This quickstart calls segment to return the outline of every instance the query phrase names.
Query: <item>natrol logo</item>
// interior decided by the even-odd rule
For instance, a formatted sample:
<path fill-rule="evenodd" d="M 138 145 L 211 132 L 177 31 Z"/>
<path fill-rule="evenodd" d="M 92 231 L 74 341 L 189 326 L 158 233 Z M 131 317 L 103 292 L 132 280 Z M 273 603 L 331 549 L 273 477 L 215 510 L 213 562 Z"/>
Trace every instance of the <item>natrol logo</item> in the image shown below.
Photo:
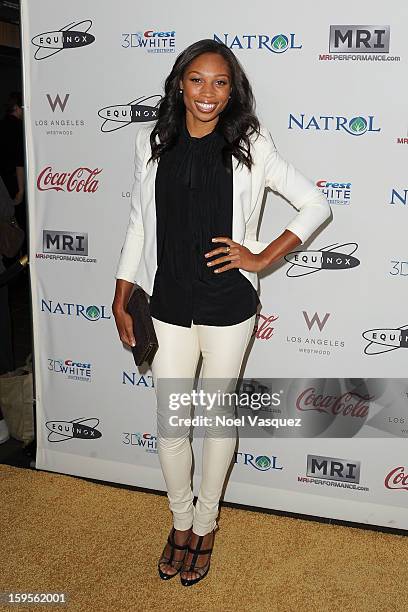
<path fill-rule="evenodd" d="M 393 469 L 386 477 L 384 483 L 386 488 L 391 489 L 397 489 L 404 490 L 408 491 L 408 469 L 405 473 L 406 468 L 400 466 Z"/>
<path fill-rule="evenodd" d="M 401 348 L 408 348 L 408 325 L 404 325 L 399 328 L 381 328 L 368 330 L 363 332 L 362 335 L 369 343 L 364 349 L 364 353 L 367 355 L 375 355 L 395 350 Z"/>
<path fill-rule="evenodd" d="M 56 302 L 42 298 L 41 301 L 41 311 L 51 314 L 70 316 L 82 317 L 89 321 L 95 322 L 94 321 L 111 318 L 111 316 L 106 314 L 106 305 L 101 305 L 97 306 L 93 304 L 88 306 L 81 304 L 60 302 Z"/>
<path fill-rule="evenodd" d="M 92 20 L 86 20 L 79 22 L 73 22 L 63 27 L 59 30 L 46 32 L 34 36 L 30 42 L 37 47 L 34 57 L 37 60 L 45 59 L 65 49 L 69 49 L 81 47 L 91 44 L 95 41 L 95 37 L 88 33 L 92 25 Z"/>
<path fill-rule="evenodd" d="M 97 191 L 99 185 L 99 181 L 96 177 L 102 172 L 102 169 L 96 168 L 92 169 L 87 167 L 81 167 L 77 168 L 71 172 L 61 172 L 53 171 L 52 166 L 47 166 L 39 173 L 37 180 L 37 186 L 38 190 L 43 191 L 54 190 L 58 191 L 77 192 L 93 193 Z"/>
<path fill-rule="evenodd" d="M 330 245 L 319 250 L 296 251 L 286 254 L 284 259 L 292 264 L 286 271 L 287 277 L 296 277 L 303 276 L 323 270 L 342 270 L 354 268 L 361 263 L 357 258 L 352 256 L 358 248 L 358 243 L 345 243 L 340 245 L 338 244 Z"/>
<path fill-rule="evenodd" d="M 296 116 L 290 112 L 288 129 L 294 129 L 324 131 L 344 131 L 350 135 L 360 136 L 368 132 L 379 132 L 381 128 L 374 128 L 374 116 L 369 116 L 366 118 L 363 116 L 356 116 L 349 119 L 343 116 L 330 116 L 326 115 L 320 116 L 305 116 L 303 113 Z"/>
<path fill-rule="evenodd" d="M 214 33 L 213 39 L 218 42 L 224 44 L 235 51 L 237 49 L 245 49 L 266 50 L 272 53 L 279 54 L 283 53 L 289 50 L 298 49 L 302 49 L 302 44 L 296 44 L 295 33 L 278 33 L 273 35 L 267 34 L 234 34 L 224 33 L 223 38 Z"/>
<path fill-rule="evenodd" d="M 318 392 L 315 387 L 309 387 L 300 394 L 296 401 L 296 409 L 303 412 L 308 411 L 315 411 L 331 415 L 339 416 L 364 418 L 368 415 L 369 407 L 369 402 L 374 398 L 368 395 L 363 396 L 355 392 L 347 392 L 341 395 L 323 395 Z"/>
<path fill-rule="evenodd" d="M 98 111 L 98 115 L 105 120 L 101 127 L 101 132 L 111 132 L 124 127 L 132 123 L 138 123 L 158 120 L 158 105 L 162 97 L 158 94 L 147 97 L 141 97 L 125 105 L 115 105 L 102 108 Z M 153 106 L 145 103 L 150 101 L 156 102 Z"/>
<path fill-rule="evenodd" d="M 48 442 L 61 442 L 72 439 L 85 439 L 87 440 L 100 438 L 102 434 L 96 427 L 100 421 L 98 418 L 78 418 L 71 421 L 49 421 L 45 423 L 47 429 L 51 432 L 48 436 Z"/>

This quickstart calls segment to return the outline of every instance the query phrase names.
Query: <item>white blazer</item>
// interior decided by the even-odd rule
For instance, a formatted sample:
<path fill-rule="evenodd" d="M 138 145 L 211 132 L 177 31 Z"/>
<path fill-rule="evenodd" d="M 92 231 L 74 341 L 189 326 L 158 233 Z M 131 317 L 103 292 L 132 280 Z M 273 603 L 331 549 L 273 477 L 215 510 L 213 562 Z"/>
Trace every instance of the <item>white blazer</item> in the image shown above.
<path fill-rule="evenodd" d="M 232 240 L 245 246 L 253 253 L 260 253 L 269 243 L 256 240 L 259 218 L 265 187 L 269 187 L 288 199 L 298 212 L 286 228 L 298 236 L 303 243 L 330 216 L 331 210 L 326 198 L 313 182 L 300 173 L 295 167 L 280 156 L 267 129 L 261 126 L 261 134 L 251 136 L 251 151 L 253 162 L 251 171 L 245 166 L 239 166 L 233 157 L 233 203 Z M 135 148 L 135 180 L 132 188 L 130 218 L 115 277 L 140 285 L 148 295 L 152 295 L 157 264 L 156 209 L 155 202 L 155 180 L 158 162 L 146 164 L 151 154 L 149 137 L 153 126 L 143 126 L 137 130 Z M 244 270 L 238 269 L 258 291 L 258 273 Z M 222 243 L 214 243 L 215 249 Z"/>

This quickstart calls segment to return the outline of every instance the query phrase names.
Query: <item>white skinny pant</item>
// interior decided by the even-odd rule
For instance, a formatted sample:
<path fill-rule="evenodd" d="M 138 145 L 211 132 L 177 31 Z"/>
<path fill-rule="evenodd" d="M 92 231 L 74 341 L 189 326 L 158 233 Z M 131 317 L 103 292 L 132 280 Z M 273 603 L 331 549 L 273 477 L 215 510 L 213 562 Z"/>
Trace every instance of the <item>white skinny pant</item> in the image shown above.
<path fill-rule="evenodd" d="M 206 390 L 206 379 L 219 379 L 218 389 L 233 392 L 240 372 L 243 358 L 254 328 L 256 314 L 238 324 L 227 326 L 213 326 L 192 324 L 191 328 L 171 324 L 152 318 L 159 345 L 151 366 L 152 374 L 156 392 L 158 425 L 157 432 L 157 447 L 159 460 L 166 484 L 170 510 L 172 511 L 174 527 L 179 530 L 188 530 L 191 526 L 197 535 L 205 535 L 215 528 L 219 502 L 226 475 L 236 446 L 236 427 L 232 434 L 217 436 L 211 427 L 206 428 L 203 443 L 202 466 L 202 479 L 195 507 L 191 485 L 192 452 L 189 434 L 190 427 L 181 428 L 170 436 L 163 435 L 163 428 L 160 423 L 168 420 L 169 415 L 176 414 L 169 409 L 168 393 L 160 393 L 160 378 L 174 379 L 174 388 L 190 393 L 193 388 L 195 374 L 201 351 L 203 358 L 201 377 L 201 388 Z M 189 407 L 184 416 L 194 416 Z M 232 411 L 229 416 L 235 416 Z"/>

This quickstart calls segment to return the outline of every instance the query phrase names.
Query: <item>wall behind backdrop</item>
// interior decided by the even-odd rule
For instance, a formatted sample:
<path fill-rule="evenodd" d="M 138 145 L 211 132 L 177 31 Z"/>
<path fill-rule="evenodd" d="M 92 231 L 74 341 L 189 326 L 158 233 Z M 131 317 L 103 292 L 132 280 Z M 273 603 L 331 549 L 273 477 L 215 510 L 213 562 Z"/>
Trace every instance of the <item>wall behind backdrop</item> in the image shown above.
<path fill-rule="evenodd" d="M 136 130 L 155 119 L 164 81 L 180 51 L 199 38 L 214 38 L 227 44 L 242 63 L 253 85 L 260 121 L 268 127 L 280 152 L 323 190 L 332 206 L 333 219 L 296 252 L 260 276 L 260 295 L 262 306 L 243 373 L 246 389 L 278 392 L 281 404 L 259 412 L 262 416 L 302 418 L 302 429 L 289 431 L 272 427 L 243 429 L 224 499 L 250 505 L 408 529 L 407 378 L 408 316 L 406 312 L 408 257 L 406 249 L 408 121 L 406 110 L 408 43 L 405 30 L 408 8 L 400 5 L 394 12 L 380 2 L 343 3 L 341 7 L 315 1 L 312 14 L 304 4 L 292 0 L 272 7 L 265 1 L 222 3 L 209 0 L 202 9 L 178 0 L 137 5 L 130 0 L 103 4 L 95 0 L 39 1 L 22 3 L 24 81 L 27 151 L 38 441 L 37 468 L 157 489 L 165 490 L 156 450 L 155 396 L 150 369 L 135 367 L 131 352 L 120 343 L 111 311 L 116 268 L 128 221 Z M 277 193 L 267 194 L 258 239 L 268 243 L 278 236 L 297 211 Z M 196 465 L 195 494 L 201 468 L 201 439 L 197 434 L 193 444 Z"/>

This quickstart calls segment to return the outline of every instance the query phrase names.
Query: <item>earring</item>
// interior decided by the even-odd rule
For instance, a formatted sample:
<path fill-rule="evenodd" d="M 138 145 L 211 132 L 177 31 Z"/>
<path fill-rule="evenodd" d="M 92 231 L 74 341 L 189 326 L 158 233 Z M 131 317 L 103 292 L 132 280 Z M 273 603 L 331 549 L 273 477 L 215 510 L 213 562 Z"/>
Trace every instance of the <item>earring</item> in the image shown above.
<path fill-rule="evenodd" d="M 182 94 L 183 92 L 183 90 L 181 89 L 179 89 L 179 93 Z"/>

